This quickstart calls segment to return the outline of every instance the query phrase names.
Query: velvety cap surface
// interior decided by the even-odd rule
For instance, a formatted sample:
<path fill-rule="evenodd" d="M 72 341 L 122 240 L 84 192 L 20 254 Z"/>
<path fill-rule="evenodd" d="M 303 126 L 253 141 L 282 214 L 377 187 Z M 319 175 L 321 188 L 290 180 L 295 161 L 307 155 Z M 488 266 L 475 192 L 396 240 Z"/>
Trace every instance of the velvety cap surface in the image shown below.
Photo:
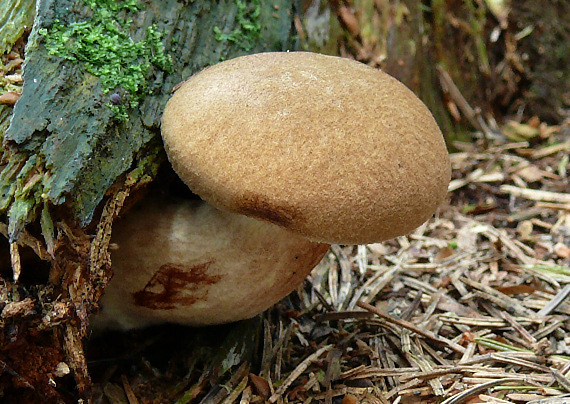
<path fill-rule="evenodd" d="M 272 222 L 316 241 L 345 244 L 377 242 L 410 232 L 431 216 L 446 194 L 450 173 L 449 159 L 443 137 L 429 110 L 409 89 L 389 75 L 360 63 L 342 58 L 304 52 L 254 54 L 223 62 L 194 75 L 177 90 L 167 105 L 163 116 L 162 130 L 166 151 L 175 170 L 193 191 L 218 208 Z"/>

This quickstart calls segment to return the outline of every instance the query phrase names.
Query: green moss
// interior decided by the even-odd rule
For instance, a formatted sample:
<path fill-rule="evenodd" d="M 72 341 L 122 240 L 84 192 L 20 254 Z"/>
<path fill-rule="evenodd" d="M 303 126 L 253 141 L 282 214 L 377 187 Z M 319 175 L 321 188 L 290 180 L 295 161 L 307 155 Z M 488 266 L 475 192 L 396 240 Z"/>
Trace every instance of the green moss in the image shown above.
<path fill-rule="evenodd" d="M 260 13 L 261 13 L 260 0 L 254 0 L 250 2 L 243 0 L 236 0 L 237 12 L 236 19 L 238 25 L 229 34 L 223 33 L 219 27 L 215 26 L 213 29 L 216 41 L 228 41 L 235 44 L 245 51 L 250 51 L 256 43 L 261 34 Z"/>
<path fill-rule="evenodd" d="M 83 0 L 93 11 L 92 19 L 65 24 L 56 19 L 50 28 L 39 31 L 45 38 L 45 46 L 49 53 L 77 63 L 82 63 L 87 71 L 99 78 L 103 91 L 107 93 L 113 91 L 120 95 L 118 102 L 108 104 L 118 120 L 124 121 L 128 119 L 128 110 L 136 107 L 144 96 L 150 93 L 145 79 L 152 64 L 166 71 L 170 71 L 172 63 L 170 58 L 165 52 L 162 42 L 162 33 L 158 31 L 155 25 L 148 27 L 144 40 L 136 41 L 130 35 L 131 19 L 119 15 L 131 15 L 141 10 L 137 0 L 114 1 L 108 0 Z"/>

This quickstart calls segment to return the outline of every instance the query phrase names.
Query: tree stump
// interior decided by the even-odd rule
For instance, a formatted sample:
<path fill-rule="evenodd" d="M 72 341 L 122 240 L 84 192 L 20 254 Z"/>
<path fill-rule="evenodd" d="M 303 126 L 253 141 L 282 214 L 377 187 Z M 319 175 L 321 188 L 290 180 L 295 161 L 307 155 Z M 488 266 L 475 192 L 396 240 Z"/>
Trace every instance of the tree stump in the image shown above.
<path fill-rule="evenodd" d="M 2 297 L 0 363 L 4 369 L 0 382 L 4 394 L 15 400 L 41 402 L 70 400 L 58 387 L 58 378 L 72 371 L 80 399 L 89 400 L 91 383 L 83 349 L 90 314 L 97 310 L 97 302 L 112 274 L 108 249 L 113 221 L 133 191 L 152 181 L 165 159 L 159 135 L 161 112 L 174 87 L 197 71 L 222 60 L 253 52 L 289 50 L 295 47 L 292 20 L 295 10 L 291 2 L 280 0 L 270 2 L 230 0 L 216 2 L 168 1 L 38 0 L 33 18 L 33 26 L 27 40 L 22 93 L 14 108 L 0 105 L 0 129 L 4 135 L 0 174 L 0 210 L 6 222 L 0 228 L 9 241 L 2 245 L 4 257 L 0 293 Z M 2 28 L 24 25 L 18 12 L 13 12 Z M 18 6 L 33 11 L 33 0 Z M 16 39 L 23 33 L 10 31 Z"/>

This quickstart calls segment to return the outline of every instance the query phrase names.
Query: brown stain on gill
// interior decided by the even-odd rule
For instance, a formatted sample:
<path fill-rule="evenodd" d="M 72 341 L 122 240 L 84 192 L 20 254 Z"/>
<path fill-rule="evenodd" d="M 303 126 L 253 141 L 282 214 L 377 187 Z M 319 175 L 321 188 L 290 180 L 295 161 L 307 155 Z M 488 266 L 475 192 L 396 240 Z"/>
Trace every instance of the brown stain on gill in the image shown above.
<path fill-rule="evenodd" d="M 181 306 L 189 306 L 200 300 L 205 300 L 207 294 L 207 290 L 206 286 L 220 282 L 221 276 L 207 274 L 209 267 L 216 261 L 212 260 L 201 264 L 190 266 L 169 263 L 161 266 L 160 268 L 149 281 L 142 290 L 132 293 L 135 305 L 149 308 L 155 310 L 171 310 Z"/>
<path fill-rule="evenodd" d="M 265 199 L 257 195 L 249 195 L 239 201 L 239 213 L 248 216 L 264 220 L 285 227 L 289 227 L 294 220 L 298 220 L 299 214 L 294 208 L 270 203 Z"/>

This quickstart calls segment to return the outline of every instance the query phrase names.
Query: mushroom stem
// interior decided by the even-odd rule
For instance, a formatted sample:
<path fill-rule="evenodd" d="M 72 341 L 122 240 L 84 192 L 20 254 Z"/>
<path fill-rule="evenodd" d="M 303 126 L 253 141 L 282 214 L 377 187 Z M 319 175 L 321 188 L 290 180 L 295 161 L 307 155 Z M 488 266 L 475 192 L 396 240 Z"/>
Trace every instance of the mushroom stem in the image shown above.
<path fill-rule="evenodd" d="M 119 247 L 112 253 L 113 277 L 102 299 L 102 311 L 94 320 L 95 326 L 126 329 L 168 322 L 197 326 L 230 322 L 252 317 L 279 301 L 297 287 L 328 250 L 329 245 L 309 241 L 278 226 L 244 216 L 218 210 L 205 202 L 193 200 L 143 200 L 115 225 L 113 240 Z"/>

